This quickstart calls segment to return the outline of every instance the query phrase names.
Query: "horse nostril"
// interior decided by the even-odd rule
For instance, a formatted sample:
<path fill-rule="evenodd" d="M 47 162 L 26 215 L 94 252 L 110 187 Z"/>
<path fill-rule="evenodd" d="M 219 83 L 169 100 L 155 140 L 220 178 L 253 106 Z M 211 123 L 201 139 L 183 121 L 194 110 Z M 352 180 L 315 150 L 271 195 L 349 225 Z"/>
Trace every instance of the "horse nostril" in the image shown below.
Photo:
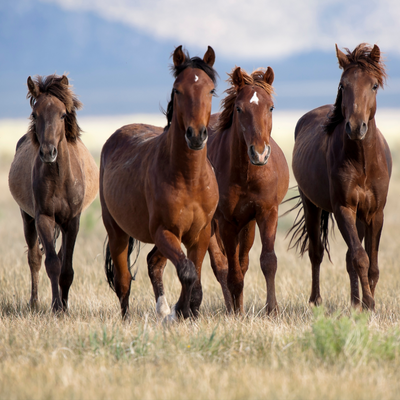
<path fill-rule="evenodd" d="M 250 149 L 250 154 L 252 158 L 255 158 L 256 154 L 256 153 L 255 149 L 253 145 L 251 145 L 249 151 Z"/>
<path fill-rule="evenodd" d="M 187 130 L 186 135 L 188 139 L 192 138 L 193 136 L 194 131 L 192 127 L 189 127 Z"/>
<path fill-rule="evenodd" d="M 351 132 L 351 127 L 349 122 L 347 122 L 345 128 L 346 134 L 350 135 L 352 131 Z"/>
<path fill-rule="evenodd" d="M 208 136 L 207 129 L 208 128 L 205 127 L 201 128 L 200 133 L 200 137 L 203 142 L 207 137 Z"/>
<path fill-rule="evenodd" d="M 366 133 L 368 128 L 366 123 L 364 121 L 361 126 L 360 132 L 363 136 Z"/>
<path fill-rule="evenodd" d="M 50 155 L 53 160 L 57 155 L 57 151 L 56 147 L 53 147 L 50 152 Z"/>

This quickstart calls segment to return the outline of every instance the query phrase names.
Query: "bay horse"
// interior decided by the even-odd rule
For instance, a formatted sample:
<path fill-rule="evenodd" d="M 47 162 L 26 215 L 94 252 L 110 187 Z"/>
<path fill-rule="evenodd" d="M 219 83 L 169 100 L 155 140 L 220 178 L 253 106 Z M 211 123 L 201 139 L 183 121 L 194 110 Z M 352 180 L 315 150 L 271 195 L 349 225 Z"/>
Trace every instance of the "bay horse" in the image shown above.
<path fill-rule="evenodd" d="M 106 141 L 101 154 L 100 179 L 100 195 L 103 221 L 108 234 L 108 248 L 105 266 L 108 282 L 115 290 L 120 302 L 123 317 L 128 316 L 131 276 L 127 261 L 131 248 L 129 244 L 131 236 L 135 242 L 154 243 L 154 247 L 147 257 L 149 274 L 155 294 L 157 314 L 172 321 L 180 317 L 197 316 L 202 299 L 202 290 L 200 278 L 202 264 L 208 245 L 211 233 L 211 221 L 218 202 L 218 188 L 214 173 L 207 157 L 207 127 L 210 118 L 212 99 L 215 92 L 216 73 L 213 67 L 215 60 L 214 50 L 209 46 L 203 58 L 192 57 L 179 46 L 174 50 L 172 70 L 175 80 L 166 113 L 167 125 L 164 129 L 150 125 L 132 124 L 119 129 Z M 182 288 L 180 298 L 171 312 L 165 297 L 162 276 L 168 258 L 175 265 Z M 187 248 L 187 257 L 181 248 L 181 242 Z"/>
<path fill-rule="evenodd" d="M 379 278 L 378 251 L 384 216 L 384 212 L 392 166 L 391 154 L 387 142 L 375 123 L 375 115 L 377 107 L 376 98 L 378 88 L 383 86 L 386 74 L 378 45 L 372 47 L 364 43 L 359 45 L 351 52 L 346 48 L 347 55 L 336 46 L 336 55 L 342 72 L 335 104 L 322 106 L 311 111 L 300 118 L 295 129 L 295 144 L 293 152 L 293 172 L 298 184 L 300 195 L 300 203 L 304 210 L 304 214 L 299 213 L 292 228 L 293 235 L 291 241 L 303 255 L 307 248 L 312 267 L 312 288 L 309 302 L 318 306 L 321 302 L 319 281 L 320 267 L 325 249 L 329 255 L 328 230 L 329 216 L 334 215 L 339 229 L 347 245 L 346 264 L 350 280 L 351 300 L 353 306 L 360 308 L 359 279 L 362 287 L 362 306 L 367 309 L 374 310 L 374 293 Z M 361 246 L 364 238 L 365 249 Z"/>
<path fill-rule="evenodd" d="M 9 187 L 12 195 L 20 208 L 24 226 L 24 234 L 28 249 L 28 262 L 31 272 L 31 295 L 30 304 L 34 309 L 38 304 L 38 285 L 42 254 L 38 241 L 42 244 L 46 258 L 45 265 L 47 274 L 51 282 L 52 294 L 52 310 L 55 312 L 68 309 L 68 293 L 74 277 L 73 264 L 73 253 L 82 211 L 89 206 L 98 193 L 98 168 L 93 158 L 80 139 L 81 131 L 77 121 L 76 112 L 82 105 L 71 90 L 67 76 L 50 75 L 46 77 L 27 78 L 28 96 L 32 110 L 29 130 L 17 143 L 15 156 L 9 172 Z M 58 256 L 55 247 L 55 232 L 59 233 L 61 229 L 62 235 L 62 243 Z"/>
<path fill-rule="evenodd" d="M 272 68 L 256 70 L 250 76 L 238 66 L 229 76 L 228 82 L 232 85 L 226 91 L 227 95 L 222 102 L 222 112 L 212 118 L 208 148 L 210 160 L 214 168 L 219 188 L 219 202 L 214 218 L 215 233 L 210 240 L 209 251 L 213 271 L 222 288 L 228 312 L 243 313 L 243 296 L 244 278 L 249 265 L 249 253 L 254 241 L 256 223 L 260 229 L 262 248 L 260 260 L 261 268 L 266 279 L 267 293 L 266 310 L 268 314 L 278 312 L 278 307 L 275 292 L 275 276 L 277 268 L 277 258 L 274 251 L 274 247 L 278 218 L 278 207 L 288 190 L 289 178 L 288 166 L 283 152 L 271 136 L 272 124 L 272 113 L 274 108 L 272 84 L 275 76 Z"/>

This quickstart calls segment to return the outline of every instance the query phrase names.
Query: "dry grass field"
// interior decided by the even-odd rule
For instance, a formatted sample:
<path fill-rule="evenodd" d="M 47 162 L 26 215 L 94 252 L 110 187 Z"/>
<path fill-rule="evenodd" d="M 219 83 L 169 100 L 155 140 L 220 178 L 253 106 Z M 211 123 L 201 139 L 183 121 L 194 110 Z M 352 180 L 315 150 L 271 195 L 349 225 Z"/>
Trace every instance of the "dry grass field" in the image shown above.
<path fill-rule="evenodd" d="M 132 282 L 131 301 L 132 319 L 126 323 L 121 320 L 117 297 L 107 285 L 103 269 L 103 246 L 105 235 L 98 198 L 82 217 L 74 258 L 75 277 L 70 294 L 70 310 L 68 314 L 56 317 L 49 311 L 51 298 L 50 285 L 43 265 L 39 293 L 41 306 L 35 313 L 28 308 L 30 293 L 30 277 L 20 213 L 8 190 L 7 176 L 17 139 L 25 133 L 28 121 L 0 121 L 0 399 L 267 399 L 396 399 L 400 392 L 400 207 L 400 110 L 378 110 L 378 125 L 385 134 L 393 152 L 394 168 L 385 216 L 385 221 L 380 250 L 380 280 L 376 289 L 376 313 L 353 313 L 349 306 L 349 282 L 344 262 L 346 249 L 339 232 L 331 240 L 332 263 L 324 259 L 321 272 L 323 307 L 313 310 L 307 304 L 312 280 L 308 258 L 301 259 L 292 251 L 287 251 L 288 241 L 284 236 L 295 215 L 280 218 L 276 242 L 278 265 L 276 283 L 280 314 L 275 320 L 265 317 L 263 308 L 266 296 L 265 282 L 259 266 L 260 244 L 258 238 L 252 250 L 250 267 L 245 280 L 245 317 L 239 318 L 225 315 L 222 293 L 212 273 L 207 255 L 204 263 L 202 279 L 204 294 L 200 318 L 166 326 L 157 320 L 153 293 L 147 273 L 145 258 L 151 246 L 144 246 L 140 254 L 136 281 Z M 84 131 L 83 140 L 97 158 L 103 142 L 116 128 L 135 119 L 150 123 L 148 115 L 107 119 L 80 119 Z M 276 113 L 273 135 L 284 150 L 290 163 L 294 125 L 301 113 Z M 164 274 L 169 304 L 178 299 L 179 284 L 174 267 L 169 263 Z M 155 123 L 164 124 L 162 116 Z"/>

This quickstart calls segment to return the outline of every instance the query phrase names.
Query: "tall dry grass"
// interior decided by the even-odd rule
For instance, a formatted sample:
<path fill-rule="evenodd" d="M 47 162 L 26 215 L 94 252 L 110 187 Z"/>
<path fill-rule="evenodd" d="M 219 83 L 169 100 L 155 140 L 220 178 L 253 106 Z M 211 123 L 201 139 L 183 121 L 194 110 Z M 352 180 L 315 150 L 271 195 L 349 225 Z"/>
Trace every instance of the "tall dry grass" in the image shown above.
<path fill-rule="evenodd" d="M 321 274 L 321 285 L 324 308 L 312 310 L 308 304 L 311 282 L 310 266 L 307 258 L 301 259 L 292 251 L 287 251 L 286 231 L 291 226 L 293 214 L 280 219 L 276 243 L 278 266 L 276 283 L 280 314 L 275 320 L 265 317 L 263 310 L 266 294 L 265 282 L 259 267 L 260 242 L 258 236 L 251 253 L 250 268 L 245 280 L 245 316 L 241 318 L 226 316 L 221 291 L 212 273 L 207 255 L 202 274 L 204 297 L 200 318 L 165 327 L 156 317 L 154 297 L 147 273 L 145 258 L 151 246 L 147 245 L 141 251 L 136 281 L 132 282 L 131 301 L 132 319 L 127 322 L 121 321 L 118 300 L 105 281 L 102 256 L 105 233 L 100 216 L 101 212 L 98 200 L 83 214 L 74 257 L 75 278 L 70 293 L 70 309 L 68 314 L 56 318 L 50 311 L 51 294 L 49 281 L 43 267 L 39 289 L 40 307 L 36 313 L 29 310 L 30 278 L 19 210 L 8 192 L 7 175 L 12 156 L 9 152 L 2 152 L 0 163 L 0 399 L 92 399 L 127 398 L 154 399 L 237 399 L 280 398 L 293 399 L 398 398 L 400 369 L 400 307 L 399 234 L 400 214 L 398 203 L 400 192 L 399 145 L 392 139 L 395 166 L 388 201 L 380 254 L 381 275 L 376 292 L 376 313 L 353 313 L 349 305 L 349 282 L 344 262 L 346 249 L 338 230 L 331 242 L 333 264 L 324 259 Z M 169 304 L 177 300 L 180 288 L 173 265 L 168 264 L 164 275 Z M 280 143 L 289 159 L 292 143 L 288 139 Z"/>

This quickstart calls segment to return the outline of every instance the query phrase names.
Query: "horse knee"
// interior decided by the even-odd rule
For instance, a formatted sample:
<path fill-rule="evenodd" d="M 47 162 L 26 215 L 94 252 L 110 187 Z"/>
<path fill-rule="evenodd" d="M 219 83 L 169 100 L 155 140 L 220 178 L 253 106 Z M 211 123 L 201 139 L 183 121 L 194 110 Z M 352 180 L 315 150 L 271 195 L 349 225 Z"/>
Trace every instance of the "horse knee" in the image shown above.
<path fill-rule="evenodd" d="M 183 261 L 178 264 L 177 273 L 178 273 L 178 277 L 182 285 L 192 286 L 196 281 L 198 277 L 197 278 L 197 273 L 193 262 L 186 258 Z"/>
<path fill-rule="evenodd" d="M 51 280 L 56 278 L 58 282 L 61 273 L 61 269 L 62 269 L 61 263 L 57 255 L 55 254 L 49 254 L 51 255 L 46 255 L 45 265 L 46 269 L 46 271 L 50 279 Z"/>
<path fill-rule="evenodd" d="M 232 274 L 228 273 L 227 285 L 230 292 L 233 298 L 237 298 L 243 292 L 244 284 L 244 279 L 242 274 Z"/>
<path fill-rule="evenodd" d="M 354 251 L 351 256 L 351 262 L 355 270 L 356 270 L 360 277 L 363 276 L 367 277 L 368 276 L 369 264 L 369 258 L 365 250 L 361 247 L 360 248 Z"/>

